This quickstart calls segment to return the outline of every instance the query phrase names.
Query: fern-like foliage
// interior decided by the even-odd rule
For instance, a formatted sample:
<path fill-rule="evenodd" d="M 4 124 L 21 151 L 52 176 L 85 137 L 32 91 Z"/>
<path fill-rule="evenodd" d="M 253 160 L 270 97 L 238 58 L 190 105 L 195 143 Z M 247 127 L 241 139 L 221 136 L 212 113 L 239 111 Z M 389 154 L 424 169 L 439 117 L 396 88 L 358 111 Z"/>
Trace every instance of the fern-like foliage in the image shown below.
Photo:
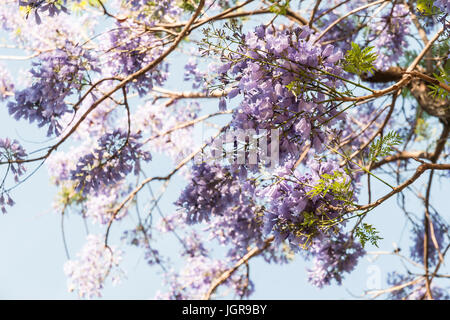
<path fill-rule="evenodd" d="M 269 11 L 278 15 L 286 15 L 289 8 L 290 0 L 281 1 L 273 0 L 269 0 L 269 2 L 274 3 L 269 7 Z"/>
<path fill-rule="evenodd" d="M 378 241 L 382 239 L 384 239 L 378 235 L 380 233 L 371 225 L 363 222 L 362 226 L 358 226 L 355 230 L 355 236 L 359 239 L 362 246 L 365 247 L 366 243 L 369 242 L 373 245 L 377 247 L 378 247 Z"/>
<path fill-rule="evenodd" d="M 351 203 L 354 195 L 351 186 L 351 182 L 349 179 L 345 179 L 344 174 L 338 171 L 334 171 L 332 175 L 327 173 L 321 175 L 321 179 L 314 185 L 312 189 L 308 192 L 308 196 L 312 198 L 318 195 L 325 197 L 330 191 L 333 195 L 334 199 L 342 201 L 347 204 Z"/>
<path fill-rule="evenodd" d="M 431 89 L 430 94 L 433 98 L 437 98 L 444 99 L 448 98 L 450 94 L 448 91 L 437 85 L 429 85 L 427 86 Z M 441 68 L 440 70 L 440 74 L 439 75 L 435 74 L 433 74 L 434 76 L 439 82 L 444 83 L 448 85 L 450 84 L 450 68 L 446 68 L 446 70 L 445 70 Z M 450 63 L 447 63 L 447 65 L 450 65 Z"/>
<path fill-rule="evenodd" d="M 439 13 L 440 9 L 435 6 L 434 5 L 434 0 L 418 0 L 417 3 L 416 7 L 418 12 L 422 15 L 425 16 L 431 16 L 436 14 Z"/>
<path fill-rule="evenodd" d="M 375 62 L 377 58 L 377 54 L 374 52 L 372 52 L 373 47 L 370 46 L 363 49 L 360 48 L 358 44 L 352 42 L 352 48 L 347 51 L 343 65 L 344 70 L 348 72 L 356 74 L 360 76 L 364 73 L 371 73 L 375 70 L 374 66 L 374 62 Z"/>
<path fill-rule="evenodd" d="M 394 131 L 390 131 L 386 135 L 379 138 L 372 143 L 369 150 L 369 161 L 373 162 L 377 161 L 379 157 L 385 157 L 389 155 L 394 150 L 394 146 L 402 144 L 402 139 L 400 135 Z"/>

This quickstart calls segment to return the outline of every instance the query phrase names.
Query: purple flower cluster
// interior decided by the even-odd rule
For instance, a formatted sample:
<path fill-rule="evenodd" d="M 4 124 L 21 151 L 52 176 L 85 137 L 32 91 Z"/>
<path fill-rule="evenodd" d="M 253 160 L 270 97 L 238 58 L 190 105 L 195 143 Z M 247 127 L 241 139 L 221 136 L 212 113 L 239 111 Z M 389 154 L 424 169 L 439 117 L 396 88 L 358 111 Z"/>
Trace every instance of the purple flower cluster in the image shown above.
<path fill-rule="evenodd" d="M 5 214 L 7 213 L 6 206 L 10 206 L 11 207 L 15 205 L 15 203 L 9 194 L 4 192 L 1 192 L 0 195 L 0 208 L 3 214 Z"/>
<path fill-rule="evenodd" d="M 314 43 L 314 39 L 309 28 L 305 27 L 292 30 L 278 30 L 273 27 L 257 26 L 255 30 L 242 37 L 242 43 L 237 50 L 238 53 L 232 53 L 226 58 L 231 61 L 218 68 L 218 72 L 225 83 L 229 82 L 229 77 L 234 78 L 235 83 L 227 98 L 232 99 L 241 92 L 243 100 L 234 113 L 233 126 L 242 129 L 281 129 L 280 136 L 280 157 L 298 153 L 300 146 L 310 140 L 316 152 L 321 152 L 326 139 L 325 129 L 335 124 L 337 112 L 334 105 L 320 102 L 326 100 L 325 89 L 320 86 L 337 89 L 342 85 L 341 80 L 329 74 L 342 75 L 342 70 L 338 63 L 343 56 L 341 50 L 335 50 L 332 45 L 323 46 Z"/>
<path fill-rule="evenodd" d="M 435 0 L 433 4 L 440 9 L 443 13 L 447 15 L 450 14 L 450 1 L 448 0 Z"/>
<path fill-rule="evenodd" d="M 122 251 L 112 247 L 106 248 L 103 237 L 98 235 L 89 235 L 85 244 L 81 250 L 77 255 L 78 259 L 67 261 L 64 266 L 64 272 L 68 278 L 68 288 L 69 292 L 76 290 L 81 298 L 86 298 L 101 297 L 101 291 L 104 285 L 105 280 L 109 276 L 113 284 L 118 284 L 123 276 L 123 271 L 119 268 L 119 264 L 122 258 Z"/>
<path fill-rule="evenodd" d="M 319 41 L 323 43 L 328 42 L 333 42 L 335 46 L 336 46 L 342 50 L 342 52 L 345 52 L 351 48 L 351 42 L 355 40 L 356 34 L 352 32 L 356 26 L 354 21 L 350 19 L 345 19 L 330 29 Z M 331 12 L 324 16 L 320 21 L 323 26 L 324 30 L 336 20 L 340 17 L 340 14 Z M 318 14 L 323 13 L 319 11 Z M 321 11 L 325 11 L 325 9 Z M 339 39 L 339 41 L 335 40 Z"/>
<path fill-rule="evenodd" d="M 138 12 L 138 16 L 144 21 L 148 19 L 155 20 L 173 19 L 175 17 L 179 16 L 182 12 L 180 7 L 175 0 L 161 0 L 157 1 L 139 0 L 126 0 L 126 4 L 130 6 L 133 11 Z"/>
<path fill-rule="evenodd" d="M 159 292 L 156 296 L 156 299 L 167 300 L 172 300 L 201 299 L 207 292 L 213 281 L 225 271 L 231 267 L 222 260 L 214 260 L 208 257 L 201 255 L 197 256 L 188 258 L 186 262 L 186 267 L 178 274 L 174 272 L 167 274 L 165 279 L 168 289 L 166 293 Z M 230 288 L 238 297 L 247 297 L 253 292 L 253 285 L 251 281 L 246 282 L 248 278 L 236 271 L 231 277 L 227 278 L 221 286 Z"/>
<path fill-rule="evenodd" d="M 350 273 L 354 269 L 358 262 L 359 258 L 365 254 L 365 251 L 359 242 L 356 242 L 346 234 L 340 233 L 337 235 L 333 235 L 323 234 L 315 239 L 314 240 L 308 252 L 308 255 L 313 257 L 313 269 L 309 270 L 308 278 L 311 283 L 316 286 L 321 287 L 325 285 L 330 285 L 333 278 L 338 284 L 342 284 L 343 274 L 346 273 Z"/>
<path fill-rule="evenodd" d="M 126 193 L 124 190 L 120 190 L 123 188 L 123 183 L 118 183 L 109 188 L 103 188 L 95 194 L 91 194 L 86 198 L 85 204 L 84 217 L 88 219 L 93 223 L 106 224 L 110 221 L 113 216 L 112 210 L 115 206 L 122 195 Z M 114 216 L 114 220 L 119 220 L 127 215 L 127 210 L 122 210 Z"/>
<path fill-rule="evenodd" d="M 39 56 L 39 62 L 33 62 L 33 67 L 30 71 L 34 81 L 31 87 L 15 92 L 15 102 L 9 102 L 7 106 L 10 114 L 14 116 L 17 120 L 23 118 L 27 120 L 31 123 L 36 121 L 39 127 L 49 125 L 47 135 L 59 134 L 62 128 L 59 122 L 60 118 L 65 114 L 73 111 L 66 102 L 65 99 L 82 89 L 85 73 L 90 70 L 99 71 L 94 65 L 96 61 L 90 53 L 81 47 L 73 45 L 70 41 L 66 41 L 66 45 L 64 49 L 57 49 L 51 52 L 44 53 Z"/>
<path fill-rule="evenodd" d="M 61 12 L 69 13 L 67 9 L 64 5 L 67 3 L 67 0 L 62 0 L 64 1 L 58 0 L 19 0 L 19 6 L 26 7 L 30 9 L 35 11 L 35 15 L 36 23 L 39 24 L 42 22 L 38 12 L 48 12 L 48 15 L 52 17 Z"/>
<path fill-rule="evenodd" d="M 370 39 L 375 47 L 378 57 L 375 63 L 376 69 L 384 70 L 388 68 L 393 64 L 398 62 L 404 51 L 409 46 L 406 37 L 410 33 L 409 26 L 411 23 L 409 16 L 409 10 L 405 5 L 399 4 L 393 7 L 392 12 L 387 13 L 380 18 L 374 21 L 369 25 L 372 32 Z"/>
<path fill-rule="evenodd" d="M 217 164 L 211 165 L 203 163 L 193 167 L 191 180 L 177 201 L 177 205 L 183 208 L 186 220 L 190 224 L 204 222 L 208 222 L 209 238 L 217 240 L 222 245 L 230 245 L 229 256 L 237 259 L 241 254 L 245 253 L 250 245 L 261 245 L 263 240 L 261 225 L 261 208 L 255 204 L 255 187 L 253 182 L 247 178 L 245 169 L 241 168 L 223 167 Z"/>
<path fill-rule="evenodd" d="M 13 94 L 14 86 L 14 85 L 11 80 L 11 77 L 7 69 L 2 65 L 0 65 L 0 102 L 3 101 Z"/>
<path fill-rule="evenodd" d="M 93 191 L 97 193 L 101 188 L 117 183 L 125 178 L 131 171 L 138 175 L 140 168 L 140 160 L 149 161 L 151 158 L 150 153 L 141 150 L 142 145 L 139 141 L 140 136 L 136 134 L 128 135 L 128 133 L 117 129 L 111 133 L 107 133 L 100 138 L 98 142 L 98 146 L 90 153 L 85 155 L 79 159 L 76 169 L 71 171 L 71 180 L 76 182 L 76 190 L 87 194 Z"/>
<path fill-rule="evenodd" d="M 163 51 L 163 41 L 151 33 L 146 32 L 140 25 L 127 21 L 123 22 L 117 22 L 117 29 L 113 31 L 109 32 L 109 39 L 106 57 L 106 62 L 113 76 L 128 76 L 138 71 L 160 56 Z M 168 63 L 160 63 L 158 66 L 137 78 L 137 81 L 129 84 L 142 96 L 149 92 L 155 84 L 161 86 L 166 79 L 168 74 Z"/>
<path fill-rule="evenodd" d="M 20 161 L 25 159 L 27 157 L 27 153 L 17 140 L 12 141 L 7 138 L 5 139 L 0 139 L 0 162 L 9 162 L 9 168 L 14 176 L 14 180 L 18 183 L 18 178 L 25 173 L 26 170 L 24 166 Z"/>
<path fill-rule="evenodd" d="M 389 299 L 398 300 L 421 300 L 425 297 L 426 293 L 425 278 L 424 280 L 412 285 L 401 288 L 401 289 L 392 291 L 389 295 Z M 391 286 L 398 286 L 403 284 L 414 280 L 414 277 L 411 275 L 403 275 L 396 272 L 389 272 L 387 282 Z M 433 282 L 430 289 L 434 300 L 446 300 L 450 299 L 450 297 L 446 290 L 440 287 Z"/>
<path fill-rule="evenodd" d="M 331 189 L 325 194 L 321 193 L 315 195 L 311 193 L 317 184 L 325 182 L 330 185 L 336 183 L 350 183 L 351 179 L 339 166 L 336 162 L 329 160 L 325 162 L 311 161 L 306 165 L 310 170 L 304 174 L 293 168 L 294 161 L 287 162 L 285 166 L 278 168 L 274 173 L 275 178 L 274 182 L 262 188 L 260 194 L 266 198 L 269 204 L 264 215 L 264 229 L 266 233 L 274 233 L 275 239 L 280 242 L 287 239 L 294 249 L 309 244 L 310 240 L 321 233 L 320 226 L 314 222 L 329 221 L 338 217 L 344 212 L 348 203 Z M 324 174 L 330 175 L 333 179 L 321 180 Z M 348 194 L 346 200 L 350 201 L 352 194 Z"/>
<path fill-rule="evenodd" d="M 439 9 L 441 13 L 438 17 L 437 20 L 443 24 L 445 32 L 446 35 L 449 36 L 450 28 L 450 23 L 447 19 L 450 14 L 450 1 L 448 0 L 437 0 L 435 1 L 434 2 L 434 6 L 438 8 L 440 8 Z"/>
<path fill-rule="evenodd" d="M 151 228 L 145 228 L 141 225 L 138 225 L 137 227 L 131 230 L 125 231 L 122 236 L 122 240 L 126 240 L 127 244 L 140 248 L 144 251 L 144 259 L 149 265 L 162 264 L 163 258 L 157 249 L 156 250 L 152 244 L 153 238 L 151 232 L 152 232 Z"/>
<path fill-rule="evenodd" d="M 198 65 L 192 57 L 185 66 L 184 81 L 192 81 L 192 87 L 193 89 L 197 89 L 201 88 L 202 90 L 206 90 L 204 81 L 205 81 L 206 74 L 203 72 L 199 70 Z"/>
<path fill-rule="evenodd" d="M 192 166 L 192 177 L 190 182 L 181 194 L 176 204 L 185 210 L 187 224 L 200 223 L 204 221 L 209 221 L 211 216 L 217 214 L 222 214 L 240 193 L 239 186 L 236 186 L 235 181 L 230 171 L 216 164 L 211 165 L 204 163 Z"/>
<path fill-rule="evenodd" d="M 420 228 L 413 229 L 412 238 L 413 243 L 410 249 L 410 255 L 413 260 L 419 263 L 423 263 L 424 259 L 424 242 L 425 232 L 423 223 Z M 445 248 L 449 240 L 448 230 L 445 225 L 435 222 L 433 225 L 434 234 L 437 242 L 440 248 Z M 438 253 L 434 245 L 432 237 L 431 238 L 431 231 L 428 237 L 428 260 L 431 265 L 435 265 L 439 259 Z"/>
<path fill-rule="evenodd" d="M 25 173 L 26 169 L 24 165 L 20 161 L 25 159 L 27 157 L 27 153 L 17 140 L 11 140 L 8 138 L 4 139 L 0 139 L 0 162 L 8 162 L 7 174 L 10 170 L 14 176 L 14 180 L 17 184 L 19 181 L 19 177 Z M 0 210 L 5 214 L 7 213 L 6 206 L 12 207 L 15 203 L 8 192 L 4 187 L 5 180 L 4 178 L 0 185 Z"/>

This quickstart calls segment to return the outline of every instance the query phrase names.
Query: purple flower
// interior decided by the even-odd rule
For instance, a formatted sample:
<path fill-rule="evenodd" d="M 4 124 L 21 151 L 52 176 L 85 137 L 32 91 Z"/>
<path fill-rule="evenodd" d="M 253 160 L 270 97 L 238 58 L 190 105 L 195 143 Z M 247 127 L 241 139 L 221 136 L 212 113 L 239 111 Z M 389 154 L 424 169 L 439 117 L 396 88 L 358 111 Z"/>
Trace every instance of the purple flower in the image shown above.
<path fill-rule="evenodd" d="M 62 128 L 59 122 L 62 116 L 73 111 L 66 102 L 65 99 L 71 96 L 73 93 L 81 90 L 85 74 L 89 70 L 100 71 L 93 65 L 96 61 L 91 54 L 80 47 L 73 45 L 70 41 L 66 41 L 66 45 L 64 49 L 58 49 L 51 52 L 45 53 L 39 56 L 39 61 L 32 63 L 33 67 L 30 71 L 34 80 L 32 86 L 20 91 L 15 91 L 15 102 L 9 102 L 7 106 L 10 114 L 14 116 L 17 120 L 23 118 L 27 120 L 31 123 L 36 121 L 39 127 L 48 125 L 48 131 L 46 135 L 59 134 Z"/>
<path fill-rule="evenodd" d="M 326 81 L 328 85 L 337 88 L 341 87 L 341 80 L 321 73 L 311 68 L 319 68 L 333 74 L 340 75 L 342 70 L 337 63 L 342 57 L 342 52 L 329 45 L 324 48 L 319 44 L 315 44 L 307 39 L 312 31 L 306 27 L 290 30 L 279 31 L 270 27 L 259 26 L 252 32 L 247 33 L 237 51 L 243 54 L 234 53 L 237 62 L 232 61 L 224 64 L 219 69 L 219 73 L 226 73 L 230 76 L 235 75 L 235 85 L 229 95 L 230 99 L 241 93 L 243 98 L 239 107 L 234 111 L 232 126 L 241 129 L 253 128 L 258 129 L 279 129 L 282 141 L 279 141 L 281 159 L 300 153 L 299 146 L 308 141 L 320 141 L 323 145 L 327 142 L 323 133 L 327 126 L 333 126 L 336 120 L 326 121 L 329 115 L 326 111 L 327 107 L 315 103 L 326 99 L 322 93 L 312 93 L 318 81 Z M 322 146 L 312 143 L 318 152 L 322 151 Z M 328 123 L 319 128 L 315 123 Z M 227 77 L 223 82 L 229 82 Z M 308 73 L 311 77 L 304 77 Z M 314 138 L 320 136 L 320 140 Z"/>
<path fill-rule="evenodd" d="M 310 282 L 315 286 L 322 287 L 326 285 L 330 285 L 333 279 L 339 284 L 341 284 L 344 273 L 350 273 L 355 267 L 360 257 L 364 255 L 365 252 L 360 243 L 356 242 L 347 235 L 340 233 L 337 235 L 323 235 L 315 239 L 308 252 L 308 256 L 313 258 L 313 269 L 310 269 L 308 276 Z"/>
<path fill-rule="evenodd" d="M 92 191 L 97 192 L 105 186 L 109 186 L 123 180 L 126 176 L 132 172 L 137 175 L 140 169 L 140 160 L 149 161 L 151 158 L 150 154 L 141 150 L 142 144 L 137 140 L 141 137 L 135 134 L 130 135 L 118 129 L 110 133 L 103 135 L 98 142 L 98 147 L 95 148 L 93 152 L 85 155 L 79 159 L 76 169 L 71 171 L 71 180 L 76 181 L 76 190 L 87 194 Z"/>

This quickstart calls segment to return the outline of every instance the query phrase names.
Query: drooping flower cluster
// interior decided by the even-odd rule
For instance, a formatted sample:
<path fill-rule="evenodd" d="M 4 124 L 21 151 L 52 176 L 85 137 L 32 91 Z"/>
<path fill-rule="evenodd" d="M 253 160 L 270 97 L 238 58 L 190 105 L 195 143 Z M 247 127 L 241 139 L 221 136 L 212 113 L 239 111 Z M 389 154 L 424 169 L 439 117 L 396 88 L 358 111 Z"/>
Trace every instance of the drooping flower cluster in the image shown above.
<path fill-rule="evenodd" d="M 389 293 L 389 298 L 395 300 L 423 300 L 427 293 L 426 290 L 425 279 L 420 280 L 422 281 L 417 281 L 409 286 L 403 287 L 393 291 Z M 387 282 L 391 287 L 398 286 L 410 282 L 414 280 L 414 275 L 406 275 L 400 274 L 396 272 L 390 272 L 388 275 Z M 437 285 L 433 282 L 430 289 L 434 300 L 446 300 L 450 299 L 449 295 L 444 289 Z"/>
<path fill-rule="evenodd" d="M 192 153 L 196 149 L 193 134 L 193 126 L 188 126 L 174 130 L 182 124 L 190 122 L 197 118 L 199 108 L 199 104 L 195 102 L 191 103 L 174 104 L 167 108 L 164 104 L 155 104 L 149 101 L 138 107 L 132 116 L 133 127 L 136 132 L 141 132 L 143 136 L 147 137 L 146 144 L 153 153 L 159 153 L 167 156 L 177 163 Z"/>
<path fill-rule="evenodd" d="M 162 263 L 164 258 L 160 253 L 158 249 L 155 248 L 152 243 L 153 239 L 152 234 L 152 228 L 145 228 L 143 225 L 139 224 L 135 229 L 125 231 L 122 236 L 122 240 L 125 240 L 128 244 L 139 248 L 144 251 L 144 259 L 149 265 L 160 264 Z"/>
<path fill-rule="evenodd" d="M 374 20 L 369 24 L 372 31 L 371 37 L 369 39 L 375 47 L 378 56 L 375 65 L 376 69 L 385 70 L 397 62 L 408 45 L 406 37 L 410 32 L 409 28 L 411 21 L 408 15 L 410 10 L 403 4 L 398 4 L 393 7 L 392 12 L 388 12 L 379 19 Z"/>
<path fill-rule="evenodd" d="M 177 205 L 183 208 L 187 223 L 191 224 L 204 222 L 208 222 L 209 237 L 216 240 L 222 245 L 231 245 L 228 255 L 235 258 L 240 254 L 245 253 L 250 244 L 262 244 L 261 221 L 259 214 L 261 210 L 254 202 L 255 188 L 251 180 L 247 180 L 245 169 L 237 170 L 217 164 L 202 163 L 193 167 L 191 180 L 177 201 Z"/>
<path fill-rule="evenodd" d="M 433 5 L 437 7 L 445 14 L 450 14 L 450 1 L 448 0 L 435 0 L 433 4 Z"/>
<path fill-rule="evenodd" d="M 107 133 L 100 138 L 98 142 L 98 146 L 90 153 L 85 155 L 79 159 L 76 169 L 71 171 L 71 179 L 77 183 L 76 190 L 87 194 L 93 191 L 97 192 L 103 187 L 117 183 L 125 178 L 130 173 L 138 174 L 140 169 L 140 161 L 149 161 L 151 158 L 150 153 L 141 150 L 142 145 L 139 141 L 140 136 L 136 134 L 129 134 L 118 129 L 111 133 Z"/>
<path fill-rule="evenodd" d="M 206 163 L 201 163 L 192 167 L 192 177 L 191 182 L 182 193 L 177 201 L 177 205 L 183 207 L 186 212 L 187 223 L 192 224 L 210 220 L 210 217 L 216 214 L 221 215 L 237 197 L 241 194 L 240 185 L 236 184 L 236 181 L 233 177 L 233 173 L 229 170 L 217 164 L 210 165 Z"/>
<path fill-rule="evenodd" d="M 23 175 L 26 170 L 24 166 L 20 161 L 25 160 L 27 156 L 27 154 L 25 150 L 20 144 L 17 140 L 3 139 L 0 138 L 0 162 L 8 162 L 9 169 L 10 169 L 14 176 L 14 180 L 18 183 L 19 176 Z"/>
<path fill-rule="evenodd" d="M 259 193 L 267 199 L 269 205 L 264 215 L 264 228 L 266 233 L 273 233 L 276 239 L 281 242 L 287 239 L 292 246 L 297 249 L 301 246 L 308 245 L 312 239 L 320 234 L 327 223 L 340 216 L 353 199 L 353 195 L 350 177 L 339 167 L 338 163 L 329 160 L 325 162 L 310 161 L 307 166 L 310 170 L 304 174 L 293 168 L 293 161 L 278 169 L 274 173 L 276 180 L 262 189 Z"/>
<path fill-rule="evenodd" d="M 122 251 L 113 247 L 105 247 L 104 239 L 98 235 L 88 235 L 86 242 L 81 251 L 77 253 L 77 259 L 67 261 L 64 266 L 64 271 L 68 278 L 68 288 L 70 292 L 76 290 L 81 298 L 86 298 L 101 297 L 101 290 L 103 289 L 106 278 L 110 277 L 113 284 L 118 284 L 123 276 L 123 272 L 118 266 L 122 258 Z"/>
<path fill-rule="evenodd" d="M 410 249 L 410 255 L 413 260 L 421 264 L 424 260 L 424 245 L 425 231 L 422 223 L 420 228 L 416 228 L 413 230 L 412 237 L 413 243 Z M 433 231 L 437 244 L 442 252 L 449 240 L 449 235 L 445 225 L 440 223 L 435 222 L 433 225 Z M 428 260 L 431 265 L 435 265 L 439 261 L 439 257 L 438 252 L 435 247 L 434 240 L 431 234 L 431 228 L 429 228 L 428 235 Z"/>
<path fill-rule="evenodd" d="M 152 33 L 146 32 L 144 27 L 127 21 L 123 22 L 117 22 L 117 29 L 109 32 L 109 38 L 105 47 L 106 53 L 104 56 L 105 62 L 104 62 L 112 76 L 117 76 L 126 77 L 140 70 L 145 67 L 160 56 L 164 49 L 162 40 L 157 37 Z M 135 82 L 130 83 L 131 87 L 133 88 L 142 96 L 149 92 L 155 85 L 161 86 L 167 77 L 168 67 L 167 63 L 161 63 L 151 70 L 139 76 Z"/>
<path fill-rule="evenodd" d="M 99 71 L 94 65 L 96 60 L 88 51 L 81 47 L 73 44 L 67 40 L 64 49 L 59 49 L 41 54 L 38 61 L 33 63 L 33 67 L 30 72 L 34 80 L 32 86 L 20 91 L 15 91 L 15 102 L 9 102 L 7 106 L 10 114 L 18 120 L 22 118 L 27 120 L 31 123 L 36 121 L 39 127 L 48 126 L 47 136 L 61 133 L 62 128 L 59 121 L 63 115 L 74 111 L 65 100 L 72 94 L 81 90 L 86 72 L 90 70 Z"/>
<path fill-rule="evenodd" d="M 106 224 L 110 221 L 113 216 L 112 210 L 117 203 L 117 200 L 123 192 L 121 193 L 122 185 L 122 183 L 114 184 L 111 188 L 103 188 L 95 194 L 90 194 L 87 198 L 85 202 L 85 211 L 84 216 L 89 219 L 94 223 L 102 224 Z M 122 210 L 120 213 L 114 216 L 114 220 L 119 220 L 127 215 L 127 210 Z"/>
<path fill-rule="evenodd" d="M 186 262 L 186 266 L 179 274 L 172 272 L 166 275 L 166 283 L 169 289 L 164 293 L 160 292 L 156 295 L 156 299 L 167 300 L 171 300 L 202 299 L 211 286 L 213 281 L 221 275 L 222 273 L 230 268 L 227 264 L 220 260 L 214 260 L 206 256 L 200 255 L 199 256 L 189 257 Z M 222 285 L 229 288 L 239 297 L 246 297 L 251 294 L 253 290 L 253 283 L 240 273 L 236 272 L 231 277 L 227 278 Z"/>
<path fill-rule="evenodd" d="M 4 215 L 5 214 L 7 213 L 6 206 L 7 206 L 11 207 L 15 205 L 15 203 L 9 194 L 10 193 L 0 192 L 0 209 Z"/>
<path fill-rule="evenodd" d="M 233 127 L 244 129 L 280 129 L 280 158 L 284 159 L 287 155 L 297 153 L 301 145 L 310 141 L 317 152 L 321 152 L 326 141 L 325 129 L 332 126 L 336 121 L 338 113 L 334 105 L 321 102 L 327 99 L 325 93 L 332 95 L 341 86 L 342 81 L 331 75 L 342 75 L 342 70 L 338 63 L 343 56 L 341 50 L 335 50 L 332 45 L 323 46 L 314 43 L 314 37 L 311 30 L 306 27 L 289 30 L 278 30 L 273 27 L 259 26 L 244 36 L 238 36 L 241 43 L 238 49 L 225 58 L 231 61 L 217 69 L 224 83 L 230 83 L 229 77 L 234 79 L 228 98 L 232 98 L 241 93 L 244 99 L 234 113 Z"/>
<path fill-rule="evenodd" d="M 321 236 L 314 239 L 310 248 L 308 254 L 313 257 L 313 269 L 310 270 L 308 274 L 309 281 L 315 286 L 322 287 L 326 285 L 330 285 L 333 279 L 339 284 L 341 284 L 344 274 L 352 272 L 358 262 L 358 259 L 365 254 L 365 251 L 359 242 L 356 241 L 345 234 L 340 232 L 337 236 L 333 234 L 329 235 L 322 234 Z"/>
<path fill-rule="evenodd" d="M 0 65 L 0 102 L 3 101 L 13 95 L 14 85 L 12 82 L 11 77 L 7 69 L 2 65 Z"/>
<path fill-rule="evenodd" d="M 69 13 L 66 7 L 64 6 L 67 2 L 67 0 L 62 0 L 64 1 L 58 0 L 19 0 L 19 6 L 25 7 L 29 10 L 33 10 L 35 14 L 36 23 L 40 25 L 42 21 L 39 12 L 48 12 L 48 15 L 51 17 L 60 13 L 61 12 Z M 72 0 L 75 1 L 80 1 L 78 0 Z"/>
<path fill-rule="evenodd" d="M 1 139 L 0 137 L 0 162 L 7 163 L 7 170 L 5 174 L 7 175 L 10 171 L 13 174 L 14 180 L 17 184 L 19 181 L 19 177 L 23 175 L 27 171 L 22 161 L 26 159 L 27 155 L 26 151 L 20 144 L 17 140 L 10 140 L 9 138 Z M 2 180 L 0 186 L 0 210 L 5 214 L 7 211 L 6 206 L 12 207 L 15 203 L 6 189 L 5 191 L 5 182 L 6 176 Z"/>

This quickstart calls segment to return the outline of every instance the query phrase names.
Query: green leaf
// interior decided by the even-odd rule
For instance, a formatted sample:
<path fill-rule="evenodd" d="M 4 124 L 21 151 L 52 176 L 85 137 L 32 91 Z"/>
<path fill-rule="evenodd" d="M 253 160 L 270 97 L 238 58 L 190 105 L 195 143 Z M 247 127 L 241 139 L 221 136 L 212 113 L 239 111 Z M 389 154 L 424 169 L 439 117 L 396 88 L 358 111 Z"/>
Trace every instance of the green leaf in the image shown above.
<path fill-rule="evenodd" d="M 270 1 L 275 3 L 269 7 L 269 11 L 278 15 L 286 15 L 289 7 L 289 4 L 290 0 L 286 0 L 282 5 L 280 2 L 281 1 Z"/>
<path fill-rule="evenodd" d="M 364 73 L 371 73 L 375 70 L 374 66 L 374 62 L 375 62 L 377 58 L 377 54 L 371 50 L 375 47 L 368 47 L 361 49 L 358 44 L 351 42 L 352 49 L 347 51 L 344 62 L 343 63 L 343 67 L 345 71 L 359 75 L 359 76 Z"/>
<path fill-rule="evenodd" d="M 394 146 L 402 144 L 402 139 L 400 135 L 394 131 L 390 131 L 388 134 L 376 140 L 375 142 L 371 144 L 369 151 L 369 161 L 374 162 L 380 157 L 384 157 L 389 155 L 394 150 Z"/>
<path fill-rule="evenodd" d="M 325 197 L 330 191 L 335 199 L 342 201 L 346 203 L 351 203 L 353 198 L 353 191 L 351 188 L 351 183 L 350 179 L 345 179 L 343 173 L 339 171 L 334 171 L 333 174 L 322 174 L 320 179 L 307 194 L 311 198 L 319 195 Z"/>
<path fill-rule="evenodd" d="M 369 242 L 373 245 L 377 247 L 378 247 L 378 241 L 382 239 L 384 239 L 378 235 L 380 233 L 371 225 L 363 222 L 362 227 L 357 227 L 355 230 L 355 235 L 360 241 L 362 246 L 365 247 L 366 243 Z"/>
<path fill-rule="evenodd" d="M 429 93 L 434 99 L 438 98 L 442 99 L 446 99 L 450 94 L 448 91 L 442 88 L 438 85 L 427 85 L 430 89 L 430 93 Z M 447 61 L 447 64 L 445 69 L 440 68 L 440 73 L 439 75 L 435 74 L 433 74 L 435 78 L 436 79 L 440 82 L 446 84 L 450 84 L 450 74 L 448 66 L 450 65 L 450 61 Z"/>
<path fill-rule="evenodd" d="M 422 15 L 426 16 L 430 16 L 435 14 L 439 12 L 439 10 L 438 8 L 434 6 L 434 0 L 418 0 L 416 5 L 418 12 Z"/>
<path fill-rule="evenodd" d="M 179 6 L 184 10 L 189 12 L 193 12 L 196 10 L 196 6 L 195 8 L 194 4 L 198 4 L 200 2 L 197 0 L 182 0 L 182 1 Z"/>

